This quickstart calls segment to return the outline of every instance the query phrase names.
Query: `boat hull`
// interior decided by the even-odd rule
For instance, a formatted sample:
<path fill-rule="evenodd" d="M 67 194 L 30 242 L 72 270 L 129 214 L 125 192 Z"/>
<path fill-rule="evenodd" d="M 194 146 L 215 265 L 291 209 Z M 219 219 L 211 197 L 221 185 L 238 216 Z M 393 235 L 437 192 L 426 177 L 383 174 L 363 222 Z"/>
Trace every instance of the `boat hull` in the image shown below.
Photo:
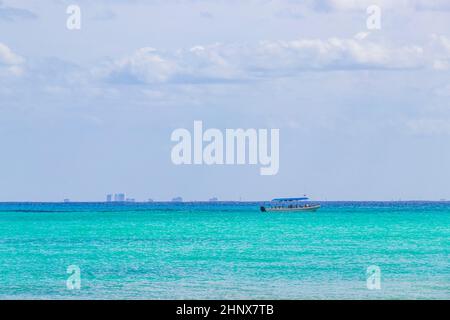
<path fill-rule="evenodd" d="M 303 207 L 293 208 L 273 208 L 267 207 L 269 208 L 263 207 L 261 207 L 261 211 L 264 212 L 278 212 L 282 213 L 287 212 L 314 212 L 318 210 L 322 206 L 318 205 L 314 205 L 314 206 Z"/>

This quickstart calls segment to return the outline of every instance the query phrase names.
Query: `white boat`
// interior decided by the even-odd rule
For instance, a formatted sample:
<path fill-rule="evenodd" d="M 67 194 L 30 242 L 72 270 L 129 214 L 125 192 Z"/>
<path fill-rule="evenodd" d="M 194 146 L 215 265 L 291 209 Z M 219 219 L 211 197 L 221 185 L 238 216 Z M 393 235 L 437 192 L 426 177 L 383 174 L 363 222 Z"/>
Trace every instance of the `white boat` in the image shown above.
<path fill-rule="evenodd" d="M 306 196 L 301 198 L 278 198 L 272 200 L 269 206 L 261 206 L 260 208 L 261 212 L 315 212 L 322 207 L 318 204 L 305 204 L 302 202 L 309 200 Z"/>

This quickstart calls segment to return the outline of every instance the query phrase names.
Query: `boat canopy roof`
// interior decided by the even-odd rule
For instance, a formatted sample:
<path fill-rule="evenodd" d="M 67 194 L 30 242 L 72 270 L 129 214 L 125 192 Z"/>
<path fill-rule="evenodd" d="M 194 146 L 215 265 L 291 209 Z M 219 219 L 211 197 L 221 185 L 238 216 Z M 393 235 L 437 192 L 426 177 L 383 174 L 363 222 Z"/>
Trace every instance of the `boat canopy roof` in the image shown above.
<path fill-rule="evenodd" d="M 276 198 L 271 201 L 276 202 L 280 202 L 297 201 L 302 201 L 309 200 L 309 198 L 307 197 L 302 197 L 298 198 Z"/>

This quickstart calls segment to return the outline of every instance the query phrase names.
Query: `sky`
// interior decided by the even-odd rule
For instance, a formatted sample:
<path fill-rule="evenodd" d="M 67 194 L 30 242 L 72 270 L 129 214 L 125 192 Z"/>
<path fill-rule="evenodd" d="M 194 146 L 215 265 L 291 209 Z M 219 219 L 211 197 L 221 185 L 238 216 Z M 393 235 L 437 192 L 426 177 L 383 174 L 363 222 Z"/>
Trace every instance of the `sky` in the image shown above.
<path fill-rule="evenodd" d="M 448 0 L 276 0 L 128 0 L 67 1 L 59 0 L 2 0 L 0 7 L 0 201 L 102 201 L 108 193 L 123 193 L 137 200 L 169 200 L 177 195 L 189 200 L 206 200 L 214 196 L 224 200 L 257 200 L 306 195 L 318 200 L 429 200 L 450 199 L 450 4 Z M 280 161 L 278 175 L 261 176 L 258 165 L 174 165 L 171 160 L 171 133 L 178 128 L 193 130 L 194 120 L 201 120 L 205 128 L 280 129 Z M 81 9 L 81 29 L 67 29 L 67 7 L 75 4 Z M 376 4 L 380 9 L 380 29 L 368 28 L 368 6 Z"/>

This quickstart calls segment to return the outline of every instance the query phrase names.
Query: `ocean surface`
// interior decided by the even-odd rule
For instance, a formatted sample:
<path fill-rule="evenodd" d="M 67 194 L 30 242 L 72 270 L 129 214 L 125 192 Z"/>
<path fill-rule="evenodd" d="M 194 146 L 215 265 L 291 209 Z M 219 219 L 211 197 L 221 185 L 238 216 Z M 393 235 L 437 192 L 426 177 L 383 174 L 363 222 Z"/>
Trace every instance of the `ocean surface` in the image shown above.
<path fill-rule="evenodd" d="M 141 204 L 73 203 L 59 204 L 29 203 L 0 203 L 0 299 L 285 299 L 450 299 L 450 202 L 323 202 L 322 209 L 315 213 L 260 213 L 258 203 L 220 203 L 155 203 Z M 381 271 L 379 290 L 368 290 L 366 270 L 370 266 L 378 266 Z M 72 275 L 66 272 L 69 266 L 79 267 L 81 289 L 68 290 L 67 279 Z"/>

